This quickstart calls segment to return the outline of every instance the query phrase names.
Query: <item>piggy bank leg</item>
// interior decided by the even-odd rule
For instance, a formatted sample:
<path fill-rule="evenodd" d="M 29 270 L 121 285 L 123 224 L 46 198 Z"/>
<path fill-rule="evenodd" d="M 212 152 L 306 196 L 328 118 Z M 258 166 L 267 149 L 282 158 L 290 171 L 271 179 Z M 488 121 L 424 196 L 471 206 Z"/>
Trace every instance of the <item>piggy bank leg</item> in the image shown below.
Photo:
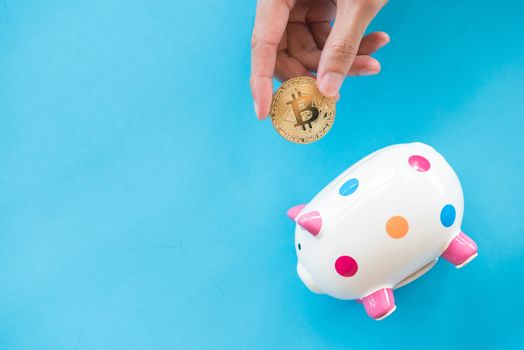
<path fill-rule="evenodd" d="M 380 320 L 388 316 L 395 311 L 396 307 L 394 299 L 393 290 L 390 288 L 385 288 L 374 292 L 363 298 L 358 302 L 362 302 L 367 313 L 371 317 L 376 320 Z"/>
<path fill-rule="evenodd" d="M 464 266 L 474 259 L 477 255 L 477 246 L 472 239 L 462 232 L 460 232 L 451 242 L 447 248 L 441 256 L 456 266 L 456 268 L 460 268 Z"/>

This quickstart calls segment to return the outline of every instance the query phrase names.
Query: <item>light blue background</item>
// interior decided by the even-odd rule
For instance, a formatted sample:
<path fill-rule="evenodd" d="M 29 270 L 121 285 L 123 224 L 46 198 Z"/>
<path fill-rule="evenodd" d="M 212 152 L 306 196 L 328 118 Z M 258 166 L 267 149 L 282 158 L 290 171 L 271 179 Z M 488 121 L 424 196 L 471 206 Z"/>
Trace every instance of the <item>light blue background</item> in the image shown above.
<path fill-rule="evenodd" d="M 377 56 L 384 65 L 380 76 L 349 79 L 343 88 L 334 129 L 321 141 L 305 147 L 282 140 L 269 123 L 255 120 L 249 89 L 250 34 L 255 6 L 253 1 L 169 1 L 165 0 L 31 1 L 0 0 L 0 349 L 415 349 L 523 349 L 524 202 L 524 58 L 523 33 L 524 5 L 519 1 L 391 1 L 371 26 L 391 33 L 391 44 Z M 431 143 L 451 162 L 463 183 L 466 202 L 464 230 L 479 243 L 480 257 L 461 271 L 442 260 L 427 276 L 396 292 L 398 310 L 382 323 L 369 319 L 360 305 L 310 294 L 296 276 L 292 224 L 284 214 L 288 207 L 306 201 L 351 163 L 382 146 L 415 140 Z"/>

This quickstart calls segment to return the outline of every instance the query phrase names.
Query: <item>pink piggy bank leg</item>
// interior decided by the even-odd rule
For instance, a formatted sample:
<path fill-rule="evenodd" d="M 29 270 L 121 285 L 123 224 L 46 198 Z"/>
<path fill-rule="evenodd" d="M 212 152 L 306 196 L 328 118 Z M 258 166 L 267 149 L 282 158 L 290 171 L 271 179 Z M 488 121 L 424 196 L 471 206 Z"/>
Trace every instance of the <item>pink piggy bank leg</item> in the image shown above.
<path fill-rule="evenodd" d="M 380 320 L 388 316 L 395 311 L 396 307 L 392 288 L 385 288 L 374 292 L 371 294 L 361 299 L 361 301 L 364 306 L 366 311 L 369 316 L 376 320 Z"/>
<path fill-rule="evenodd" d="M 451 242 L 447 248 L 441 256 L 456 266 L 456 268 L 460 268 L 464 266 L 474 259 L 477 255 L 477 246 L 473 240 L 461 231 Z"/>

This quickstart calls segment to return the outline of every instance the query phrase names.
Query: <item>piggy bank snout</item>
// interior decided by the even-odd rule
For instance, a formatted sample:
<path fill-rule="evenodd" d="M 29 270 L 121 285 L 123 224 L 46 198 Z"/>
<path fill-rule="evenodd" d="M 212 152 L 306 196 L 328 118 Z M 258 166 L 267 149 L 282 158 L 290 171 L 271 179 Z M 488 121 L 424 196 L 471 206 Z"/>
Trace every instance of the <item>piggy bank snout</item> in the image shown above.
<path fill-rule="evenodd" d="M 311 291 L 318 294 L 322 294 L 322 291 L 320 290 L 311 276 L 300 262 L 297 265 L 297 272 L 300 278 L 310 291 Z"/>

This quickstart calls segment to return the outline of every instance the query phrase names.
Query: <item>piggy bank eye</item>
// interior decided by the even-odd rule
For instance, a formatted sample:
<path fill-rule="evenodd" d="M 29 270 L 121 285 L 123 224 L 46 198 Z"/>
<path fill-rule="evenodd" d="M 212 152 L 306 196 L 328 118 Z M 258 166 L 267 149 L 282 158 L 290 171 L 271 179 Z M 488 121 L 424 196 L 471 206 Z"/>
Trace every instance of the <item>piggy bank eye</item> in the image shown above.
<path fill-rule="evenodd" d="M 302 244 L 298 243 L 298 250 L 301 250 L 301 245 Z"/>

